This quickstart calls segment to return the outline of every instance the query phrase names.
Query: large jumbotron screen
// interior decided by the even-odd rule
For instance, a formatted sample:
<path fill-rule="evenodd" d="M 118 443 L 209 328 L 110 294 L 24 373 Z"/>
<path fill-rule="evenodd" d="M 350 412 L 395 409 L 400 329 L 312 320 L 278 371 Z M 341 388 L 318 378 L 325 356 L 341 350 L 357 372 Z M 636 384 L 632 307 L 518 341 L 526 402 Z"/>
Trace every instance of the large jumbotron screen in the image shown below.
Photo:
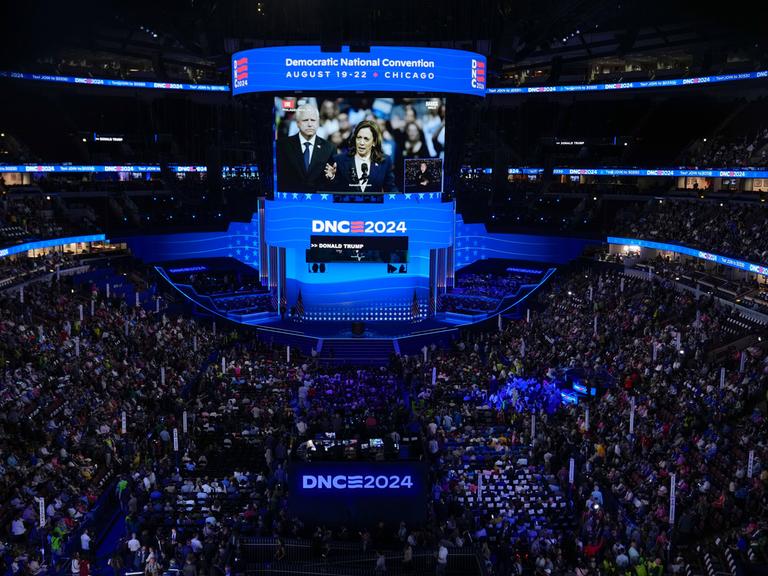
<path fill-rule="evenodd" d="M 433 193 L 442 191 L 445 138 L 445 99 L 437 97 L 384 97 L 357 95 L 353 96 L 288 96 L 275 98 L 275 192 L 365 194 L 424 192 Z"/>

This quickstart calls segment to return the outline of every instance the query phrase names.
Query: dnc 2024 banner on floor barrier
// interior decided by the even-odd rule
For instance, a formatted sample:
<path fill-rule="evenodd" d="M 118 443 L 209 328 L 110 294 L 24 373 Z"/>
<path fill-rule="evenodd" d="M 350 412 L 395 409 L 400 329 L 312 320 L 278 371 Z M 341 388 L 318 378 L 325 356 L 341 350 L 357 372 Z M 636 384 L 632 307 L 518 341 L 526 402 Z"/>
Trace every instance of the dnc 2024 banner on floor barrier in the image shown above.
<path fill-rule="evenodd" d="M 318 461 L 291 464 L 289 471 L 289 509 L 306 523 L 362 527 L 374 516 L 387 523 L 396 524 L 403 521 L 411 525 L 425 521 L 427 498 L 426 467 L 425 462 L 409 461 L 368 462 L 363 461 L 333 462 Z"/>

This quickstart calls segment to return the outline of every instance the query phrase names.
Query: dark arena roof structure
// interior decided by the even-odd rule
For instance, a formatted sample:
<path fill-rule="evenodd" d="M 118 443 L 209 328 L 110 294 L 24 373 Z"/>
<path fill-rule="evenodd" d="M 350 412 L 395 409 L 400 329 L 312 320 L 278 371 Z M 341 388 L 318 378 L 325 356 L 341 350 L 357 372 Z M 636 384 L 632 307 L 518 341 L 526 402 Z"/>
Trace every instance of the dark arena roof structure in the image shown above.
<path fill-rule="evenodd" d="M 372 2 L 273 0 L 68 2 L 3 2 L 0 47 L 0 562 L 6 576 L 454 575 L 459 576 L 745 576 L 768 571 L 768 55 L 764 8 L 746 3 L 708 5 L 617 0 Z"/>

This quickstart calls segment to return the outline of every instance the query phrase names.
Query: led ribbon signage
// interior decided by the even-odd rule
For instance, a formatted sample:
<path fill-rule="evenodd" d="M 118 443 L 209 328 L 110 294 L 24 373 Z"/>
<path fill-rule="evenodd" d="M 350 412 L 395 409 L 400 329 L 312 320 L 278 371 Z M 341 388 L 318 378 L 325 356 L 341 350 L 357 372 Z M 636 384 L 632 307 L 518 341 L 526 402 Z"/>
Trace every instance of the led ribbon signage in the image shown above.
<path fill-rule="evenodd" d="M 78 236 L 28 242 L 16 245 L 6 248 L 0 250 L 0 258 L 33 250 L 70 244 L 77 243 L 95 242 L 104 241 L 106 238 L 104 234 L 95 234 L 97 235 Z"/>
<path fill-rule="evenodd" d="M 640 81 L 613 83 L 547 86 L 531 87 L 503 87 L 486 89 L 488 94 L 526 94 L 549 93 L 607 91 L 688 86 L 695 86 L 732 81 L 760 79 L 768 78 L 768 70 L 754 72 L 673 79 Z"/>
<path fill-rule="evenodd" d="M 347 80 L 376 81 L 380 76 L 363 77 L 355 76 L 355 69 L 345 71 L 336 67 L 313 70 L 307 69 L 294 70 L 298 80 L 307 80 L 313 77 L 329 82 L 333 80 L 343 81 L 341 85 L 312 86 L 307 89 L 395 90 L 449 92 L 466 93 L 475 95 L 494 94 L 529 94 L 587 92 L 676 87 L 704 86 L 717 83 L 768 78 L 768 71 L 763 71 L 684 78 L 610 83 L 523 87 L 508 87 L 486 88 L 486 61 L 484 56 L 463 51 L 431 48 L 406 48 L 417 54 L 433 51 L 452 52 L 471 55 L 470 69 L 471 77 L 470 91 L 463 88 L 464 78 L 460 68 L 456 68 L 456 89 L 430 86 L 426 88 L 413 84 L 403 88 L 398 88 L 390 84 L 366 85 L 361 87 L 345 85 Z M 81 77 L 26 73 L 14 71 L 0 71 L 0 78 L 63 83 L 76 85 L 200 92 L 228 92 L 231 86 L 223 84 L 198 84 Z M 234 94 L 257 91 L 272 91 L 284 88 L 270 87 L 269 83 L 253 78 L 250 71 L 258 68 L 253 64 L 275 61 L 252 60 L 245 51 L 233 55 L 232 85 Z M 423 56 L 402 67 L 396 58 L 380 65 L 394 68 L 383 79 L 412 81 L 425 80 L 451 82 L 451 73 L 426 71 L 428 65 L 420 62 Z M 310 48 L 319 52 L 319 47 L 280 47 L 255 49 L 292 51 L 297 48 Z M 290 90 L 305 89 L 291 83 L 286 87 Z M 354 53 L 353 56 L 368 57 L 370 53 Z M 377 47 L 388 50 L 404 50 L 404 48 Z M 426 70 L 418 71 L 419 65 Z M 392 74 L 403 74 L 394 78 Z M 264 71 L 259 70 L 260 77 Z M 335 76 L 337 70 L 340 76 Z"/>
<path fill-rule="evenodd" d="M 654 176 L 677 177 L 704 177 L 727 178 L 768 178 L 768 171 L 762 170 L 729 169 L 725 168 L 705 169 L 641 169 L 619 168 L 553 168 L 552 175 L 597 175 L 620 176 Z"/>
<path fill-rule="evenodd" d="M 45 165 L 0 165 L 0 173 L 43 173 L 47 172 L 66 173 L 126 172 L 139 173 L 150 172 L 154 173 L 161 172 L 161 166 L 155 165 L 90 165 L 49 164 Z M 169 165 L 168 170 L 172 173 L 187 173 L 194 172 L 203 173 L 207 172 L 207 165 Z M 254 165 L 243 165 L 239 166 L 222 166 L 222 173 L 258 172 L 258 167 Z"/>
<path fill-rule="evenodd" d="M 8 71 L 0 71 L 0 78 L 4 78 L 74 84 L 90 86 L 99 86 L 129 88 L 136 88 L 206 92 L 225 92 L 229 91 L 229 86 L 225 85 L 193 84 L 114 79 L 89 78 L 43 74 L 36 74 Z"/>
<path fill-rule="evenodd" d="M 697 169 L 663 168 L 648 168 L 644 169 L 630 168 L 552 168 L 552 175 L 578 175 L 611 176 L 658 177 L 695 177 L 744 179 L 755 178 L 768 178 L 768 170 L 737 169 L 725 168 Z M 511 175 L 516 174 L 533 175 L 544 174 L 545 168 L 527 168 L 509 167 L 507 173 Z"/>
<path fill-rule="evenodd" d="M 46 172 L 66 173 L 117 172 L 115 173 L 128 172 L 136 173 L 141 172 L 160 172 L 162 167 L 155 165 L 91 165 L 49 164 L 47 165 L 0 165 L 0 173 L 48 173 Z"/>

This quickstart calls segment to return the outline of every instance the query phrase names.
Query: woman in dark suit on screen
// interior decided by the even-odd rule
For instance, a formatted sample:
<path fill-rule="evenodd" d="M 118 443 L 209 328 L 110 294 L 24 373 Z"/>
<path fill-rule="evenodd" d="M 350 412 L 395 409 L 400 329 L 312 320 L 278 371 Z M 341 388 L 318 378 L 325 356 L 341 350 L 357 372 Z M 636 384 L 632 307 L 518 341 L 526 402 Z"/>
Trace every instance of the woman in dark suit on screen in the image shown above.
<path fill-rule="evenodd" d="M 366 120 L 359 123 L 355 128 L 351 137 L 352 143 L 349 152 L 336 155 L 332 163 L 326 164 L 325 171 L 328 190 L 335 192 L 368 193 L 385 192 L 398 192 L 394 176 L 392 160 L 382 151 L 382 136 L 378 125 L 374 122 Z"/>

